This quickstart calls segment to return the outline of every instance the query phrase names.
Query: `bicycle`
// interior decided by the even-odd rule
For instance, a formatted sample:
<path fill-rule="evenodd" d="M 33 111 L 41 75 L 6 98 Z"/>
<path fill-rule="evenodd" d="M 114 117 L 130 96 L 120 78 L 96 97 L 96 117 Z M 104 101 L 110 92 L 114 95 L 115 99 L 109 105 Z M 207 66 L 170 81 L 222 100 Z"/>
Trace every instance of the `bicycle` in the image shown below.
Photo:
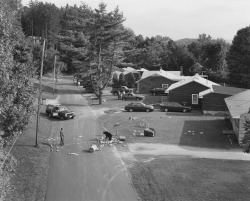
<path fill-rule="evenodd" d="M 140 123 L 141 128 L 142 127 L 149 128 L 149 124 L 144 118 Z"/>

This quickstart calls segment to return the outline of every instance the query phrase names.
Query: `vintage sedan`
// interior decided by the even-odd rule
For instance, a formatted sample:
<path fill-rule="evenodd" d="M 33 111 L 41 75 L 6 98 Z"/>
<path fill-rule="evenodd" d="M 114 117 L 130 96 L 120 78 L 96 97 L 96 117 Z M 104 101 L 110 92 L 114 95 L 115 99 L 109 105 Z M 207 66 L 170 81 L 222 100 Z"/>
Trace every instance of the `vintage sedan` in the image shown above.
<path fill-rule="evenodd" d="M 59 118 L 63 120 L 66 119 L 74 119 L 75 115 L 75 112 L 71 111 L 68 107 L 60 105 L 60 104 L 53 105 L 49 104 L 50 105 L 47 105 L 46 109 L 46 113 L 51 119 L 51 117 L 55 117 Z"/>
<path fill-rule="evenodd" d="M 143 100 L 145 97 L 141 95 L 139 95 L 132 93 L 129 93 L 122 95 L 122 100 Z"/>
<path fill-rule="evenodd" d="M 141 111 L 150 112 L 154 111 L 154 107 L 151 105 L 147 105 L 143 103 L 139 102 L 140 103 L 131 103 L 127 105 L 126 105 L 124 109 L 127 111 L 131 112 L 136 111 Z"/>
<path fill-rule="evenodd" d="M 182 105 L 180 103 L 176 102 L 168 102 L 160 104 L 160 109 L 161 111 L 170 112 L 185 112 L 183 113 L 191 111 L 192 109 L 191 107 Z"/>

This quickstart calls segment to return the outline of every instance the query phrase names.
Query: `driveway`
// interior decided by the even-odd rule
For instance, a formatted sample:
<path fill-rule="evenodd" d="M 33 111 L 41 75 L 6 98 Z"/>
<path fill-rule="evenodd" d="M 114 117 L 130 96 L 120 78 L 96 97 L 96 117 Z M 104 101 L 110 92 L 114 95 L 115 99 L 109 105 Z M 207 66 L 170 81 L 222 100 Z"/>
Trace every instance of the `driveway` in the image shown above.
<path fill-rule="evenodd" d="M 50 164 L 46 197 L 46 201 L 134 201 L 138 200 L 138 196 L 132 187 L 130 181 L 129 176 L 126 170 L 126 167 L 120 158 L 115 156 L 115 148 L 106 145 L 102 150 L 92 153 L 86 152 L 94 142 L 92 141 L 97 135 L 101 135 L 95 113 L 92 110 L 88 105 L 86 100 L 82 97 L 80 92 L 74 84 L 70 77 L 66 77 L 58 81 L 57 87 L 59 92 L 59 95 L 57 101 L 62 104 L 66 105 L 72 110 L 76 112 L 76 119 L 63 121 L 55 119 L 52 119 L 53 123 L 53 128 L 51 132 L 51 136 L 50 141 L 53 146 L 50 156 Z M 64 130 L 65 140 L 65 145 L 62 147 L 59 146 L 59 133 L 61 126 Z"/>

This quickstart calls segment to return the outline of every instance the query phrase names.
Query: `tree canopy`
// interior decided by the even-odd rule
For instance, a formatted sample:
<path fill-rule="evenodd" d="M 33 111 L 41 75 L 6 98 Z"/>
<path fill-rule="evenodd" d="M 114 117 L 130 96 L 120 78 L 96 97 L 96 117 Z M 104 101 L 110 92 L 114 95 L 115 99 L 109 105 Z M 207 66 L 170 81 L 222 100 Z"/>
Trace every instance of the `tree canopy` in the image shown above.
<path fill-rule="evenodd" d="M 229 82 L 238 87 L 250 88 L 250 26 L 249 26 L 239 30 L 234 38 L 231 46 L 227 56 L 227 60 L 229 71 Z"/>
<path fill-rule="evenodd" d="M 4 137 L 10 137 L 24 130 L 28 124 L 30 116 L 33 114 L 33 108 L 34 96 L 30 96 L 35 92 L 30 82 L 30 78 L 33 76 L 31 51 L 25 41 L 24 34 L 22 33 L 21 26 L 18 16 L 21 2 L 12 0 L 11 1 L 3 0 L 0 3 L 0 18 L 1 22 L 0 37 L 0 63 L 1 67 L 0 74 L 1 74 L 0 79 L 1 84 L 0 87 L 0 104 L 1 108 L 0 115 L 0 125 L 4 132 Z"/>

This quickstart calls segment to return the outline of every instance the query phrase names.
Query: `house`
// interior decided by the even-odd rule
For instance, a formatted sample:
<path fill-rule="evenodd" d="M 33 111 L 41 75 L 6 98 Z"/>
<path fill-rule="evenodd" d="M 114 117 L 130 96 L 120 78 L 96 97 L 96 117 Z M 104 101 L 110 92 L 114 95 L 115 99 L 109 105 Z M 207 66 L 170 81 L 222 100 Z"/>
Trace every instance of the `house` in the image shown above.
<path fill-rule="evenodd" d="M 199 99 L 199 93 L 208 89 L 211 89 L 213 85 L 219 85 L 215 83 L 204 78 L 197 74 L 196 75 L 189 77 L 185 77 L 185 79 L 175 83 L 170 86 L 166 91 L 166 93 L 169 93 L 169 101 L 184 103 L 191 106 L 196 109 L 201 109 L 202 106 L 201 99 Z"/>
<path fill-rule="evenodd" d="M 184 76 L 175 75 L 178 73 L 173 74 L 171 71 L 167 71 L 161 70 L 159 71 L 144 71 L 140 79 L 136 82 L 137 84 L 137 92 L 143 94 L 149 94 L 151 88 L 160 88 L 165 87 L 167 88 L 174 83 L 175 83 L 181 80 L 182 79 L 184 79 Z"/>
<path fill-rule="evenodd" d="M 235 134 L 236 134 L 238 141 L 240 145 L 242 144 L 242 140 L 244 137 L 246 131 L 244 125 L 247 119 L 250 119 L 250 90 L 247 90 L 227 98 L 225 98 L 225 101 L 229 111 L 229 117 L 232 124 L 233 129 Z"/>
<path fill-rule="evenodd" d="M 203 99 L 202 100 L 202 110 L 204 114 L 227 114 L 230 112 L 229 111 L 224 99 L 228 97 L 232 96 L 241 92 L 245 91 L 246 89 L 231 87 L 227 87 L 223 86 L 213 85 L 212 87 L 206 90 L 199 93 L 199 98 Z"/>

